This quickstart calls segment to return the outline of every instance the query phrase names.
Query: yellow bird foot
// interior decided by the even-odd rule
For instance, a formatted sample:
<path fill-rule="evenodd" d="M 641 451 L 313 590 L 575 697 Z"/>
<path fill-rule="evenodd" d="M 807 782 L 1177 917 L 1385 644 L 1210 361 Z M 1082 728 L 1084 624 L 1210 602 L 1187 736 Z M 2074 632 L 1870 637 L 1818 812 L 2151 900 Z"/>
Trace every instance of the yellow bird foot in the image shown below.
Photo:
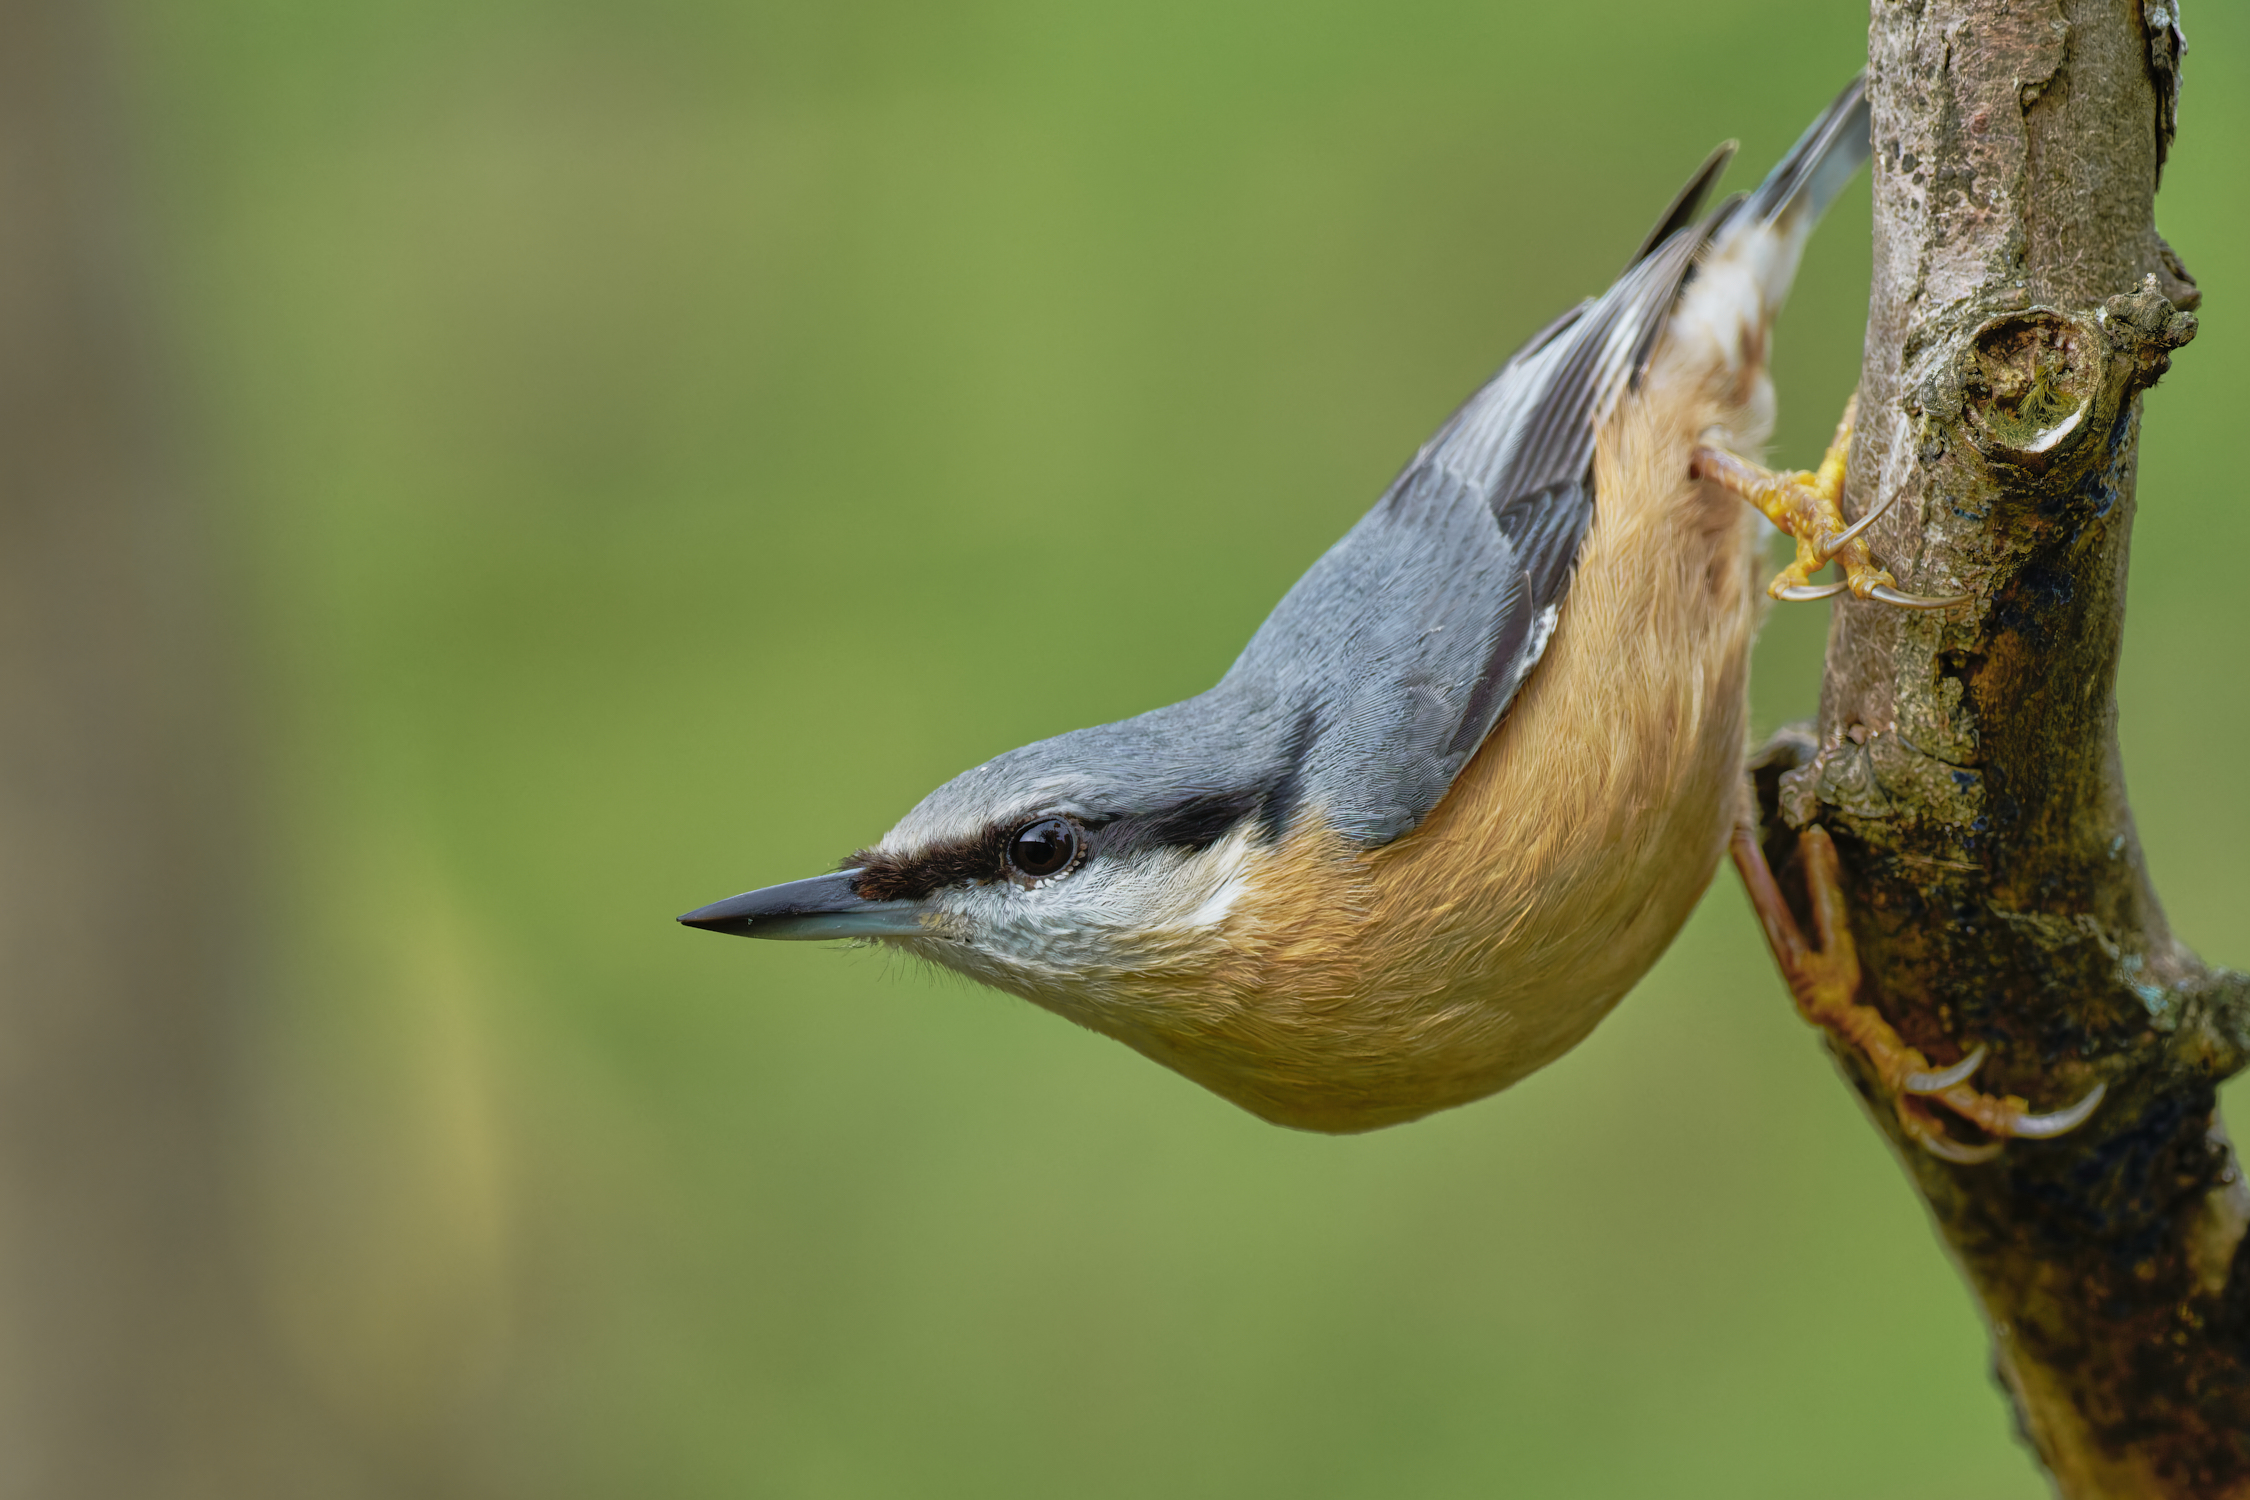
<path fill-rule="evenodd" d="M 1777 473 L 1718 448 L 1698 446 L 1691 456 L 1692 473 L 1743 497 L 1796 541 L 1796 558 L 1770 583 L 1768 593 L 1777 600 L 1799 602 L 1828 598 L 1848 590 L 1856 597 L 1914 609 L 1940 609 L 1966 602 L 1969 596 L 1928 597 L 1901 592 L 1893 575 L 1875 564 L 1861 534 L 1888 509 L 1888 500 L 1852 525 L 1845 524 L 1840 505 L 1857 402 L 1855 392 L 1818 470 Z M 1841 556 L 1845 578 L 1826 584 L 1811 584 L 1811 575 Z"/>
<path fill-rule="evenodd" d="M 1982 1094 L 1967 1084 L 1987 1056 L 1981 1045 L 1950 1066 L 1935 1070 L 1920 1052 L 1909 1046 L 1878 1010 L 1858 1000 L 1860 972 L 1851 936 L 1834 844 L 1822 827 L 1805 828 L 1798 843 L 1818 946 L 1809 946 L 1766 861 L 1754 824 L 1746 819 L 1736 825 L 1730 850 L 1777 964 L 1804 1017 L 1853 1045 L 1868 1059 L 1891 1098 L 1905 1132 L 1930 1153 L 1949 1162 L 1972 1164 L 1997 1156 L 2008 1138 L 2052 1138 L 2073 1129 L 2092 1115 L 2107 1090 L 2101 1083 L 2067 1109 L 2047 1114 L 2031 1114 L 2025 1099 Z M 1934 1102 L 1984 1130 L 1992 1139 L 1974 1146 L 1951 1138 L 1930 1106 Z"/>

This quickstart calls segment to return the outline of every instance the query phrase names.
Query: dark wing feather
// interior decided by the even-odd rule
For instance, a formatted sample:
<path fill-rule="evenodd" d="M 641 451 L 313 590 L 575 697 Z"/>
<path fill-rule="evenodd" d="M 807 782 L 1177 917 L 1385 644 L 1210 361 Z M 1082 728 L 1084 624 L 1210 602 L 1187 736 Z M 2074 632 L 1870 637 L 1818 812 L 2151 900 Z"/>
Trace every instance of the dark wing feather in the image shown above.
<path fill-rule="evenodd" d="M 1528 594 L 1533 599 L 1558 600 L 1564 591 L 1593 508 L 1590 482 L 1567 482 L 1549 486 L 1517 498 L 1496 509 L 1495 518 L 1502 537 L 1508 541 L 1529 581 Z"/>
<path fill-rule="evenodd" d="M 1651 256 L 1677 232 L 1691 226 L 1700 215 L 1705 198 L 1738 149 L 1738 142 L 1728 141 L 1716 148 L 1682 188 L 1628 263 L 1628 268 Z"/>

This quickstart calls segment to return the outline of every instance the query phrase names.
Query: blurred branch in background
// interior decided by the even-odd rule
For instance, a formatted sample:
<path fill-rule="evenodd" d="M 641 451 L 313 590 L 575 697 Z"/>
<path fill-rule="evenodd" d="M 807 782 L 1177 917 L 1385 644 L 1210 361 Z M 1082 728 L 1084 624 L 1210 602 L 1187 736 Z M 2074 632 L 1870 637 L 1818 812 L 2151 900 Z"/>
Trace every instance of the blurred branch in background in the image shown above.
<path fill-rule="evenodd" d="M 1856 1053 L 1850 1068 L 1982 1301 L 2022 1429 L 2068 1498 L 2250 1496 L 2250 1203 L 2216 1108 L 2215 1085 L 2250 1060 L 2250 981 L 2203 965 L 2171 932 L 2149 879 L 2125 791 L 2114 693 L 2122 637 L 2142 395 L 2195 331 L 2196 288 L 2153 225 L 2154 193 L 2173 134 L 2182 42 L 2173 10 L 2157 0 L 1933 0 L 1875 7 L 1870 44 L 1876 178 L 1875 272 L 1853 472 L 1854 514 L 1891 505 L 1871 534 L 1913 590 L 1974 595 L 1966 608 L 1926 616 L 1845 602 L 1833 618 L 1818 735 L 1778 740 L 1759 779 L 1771 858 L 1797 853 L 1796 831 L 1818 823 L 1838 836 L 1867 998 L 1940 1067 L 1988 1046 L 1978 1086 L 2056 1110 L 2104 1082 L 2109 1096 L 2087 1125 L 2056 1141 L 2015 1141 L 1984 1164 L 1951 1164 L 1920 1148 Z"/>
<path fill-rule="evenodd" d="M 203 514 L 185 495 L 169 450 L 138 261 L 141 248 L 102 10 L 73 0 L 0 0 L 0 722 L 0 1215 L 0 1494 L 48 1500 L 337 1494 L 321 1427 L 262 1336 L 251 1272 L 238 1244 L 237 1118 L 229 1103 L 245 973 L 243 802 L 228 752 L 234 697 Z"/>

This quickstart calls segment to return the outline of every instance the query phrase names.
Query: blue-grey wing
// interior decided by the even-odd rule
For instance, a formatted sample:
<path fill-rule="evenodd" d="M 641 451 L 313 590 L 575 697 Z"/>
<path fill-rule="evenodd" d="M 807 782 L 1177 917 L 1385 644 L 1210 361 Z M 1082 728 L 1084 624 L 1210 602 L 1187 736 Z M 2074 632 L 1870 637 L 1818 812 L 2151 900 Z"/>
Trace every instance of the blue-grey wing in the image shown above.
<path fill-rule="evenodd" d="M 1137 842 L 1199 848 L 1248 825 L 1278 836 L 1307 808 L 1318 808 L 1332 827 L 1369 847 L 1397 838 L 1427 817 L 1503 718 L 1546 648 L 1596 505 L 1592 470 L 1596 433 L 1643 368 L 1701 248 L 1738 213 L 1765 222 L 1821 207 L 1868 150 L 1863 84 L 1855 80 L 1754 193 L 1693 224 L 1703 194 L 1726 161 L 1723 150 L 1708 160 L 1613 287 L 1542 330 L 1448 420 L 1367 515 L 1283 599 L 1221 682 L 1205 694 L 1123 721 L 1075 731 L 998 756 L 936 789 L 892 836 L 978 846 L 1019 818 L 1061 810 L 1080 818 L 1111 849 Z"/>
<path fill-rule="evenodd" d="M 1370 513 L 1305 575 L 1270 616 L 1212 696 L 1293 728 L 1289 785 L 1341 832 L 1366 845 L 1380 845 L 1412 829 L 1433 808 L 1504 715 L 1546 646 L 1594 507 L 1592 467 L 1596 431 L 1642 367 L 1702 241 L 1691 229 L 1674 234 L 1609 289 L 1533 339 L 1426 444 Z"/>

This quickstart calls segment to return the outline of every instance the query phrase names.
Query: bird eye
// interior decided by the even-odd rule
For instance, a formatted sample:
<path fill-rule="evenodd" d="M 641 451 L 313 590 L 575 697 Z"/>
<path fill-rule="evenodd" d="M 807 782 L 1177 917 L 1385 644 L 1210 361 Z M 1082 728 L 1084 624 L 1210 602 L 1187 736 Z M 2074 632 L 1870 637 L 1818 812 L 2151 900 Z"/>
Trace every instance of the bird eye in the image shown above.
<path fill-rule="evenodd" d="M 1080 847 L 1080 836 L 1076 827 L 1065 819 L 1050 817 L 1034 821 L 1017 830 L 1010 840 L 1007 850 L 1007 862 L 1018 874 L 1035 879 L 1052 877 L 1070 869 L 1077 859 Z"/>

